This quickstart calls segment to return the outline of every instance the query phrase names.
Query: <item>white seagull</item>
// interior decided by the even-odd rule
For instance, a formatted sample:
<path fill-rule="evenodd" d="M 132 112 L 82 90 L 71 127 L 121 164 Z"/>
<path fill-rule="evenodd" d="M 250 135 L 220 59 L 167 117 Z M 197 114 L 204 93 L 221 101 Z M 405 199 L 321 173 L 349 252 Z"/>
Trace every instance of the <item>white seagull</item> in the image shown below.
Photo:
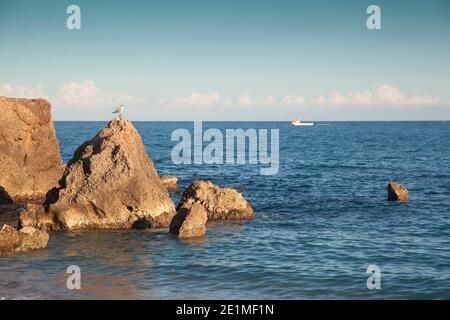
<path fill-rule="evenodd" d="M 122 103 L 113 113 L 114 115 L 114 113 L 118 113 L 120 117 L 124 111 L 124 107 Z"/>

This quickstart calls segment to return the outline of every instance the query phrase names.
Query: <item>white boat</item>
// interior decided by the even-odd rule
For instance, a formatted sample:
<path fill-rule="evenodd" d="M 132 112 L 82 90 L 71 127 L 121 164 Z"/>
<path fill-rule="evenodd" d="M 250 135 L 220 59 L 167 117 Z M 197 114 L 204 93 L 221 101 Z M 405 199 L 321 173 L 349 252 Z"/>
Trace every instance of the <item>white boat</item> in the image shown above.
<path fill-rule="evenodd" d="M 311 122 L 302 122 L 299 118 L 291 122 L 292 125 L 297 126 L 312 126 L 315 124 Z"/>

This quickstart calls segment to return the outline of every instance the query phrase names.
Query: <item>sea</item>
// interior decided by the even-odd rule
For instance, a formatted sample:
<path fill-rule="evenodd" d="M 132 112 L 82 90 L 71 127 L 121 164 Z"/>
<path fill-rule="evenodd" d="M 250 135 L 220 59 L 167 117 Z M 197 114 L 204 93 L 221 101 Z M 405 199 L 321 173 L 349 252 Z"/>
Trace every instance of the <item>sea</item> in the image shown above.
<path fill-rule="evenodd" d="M 193 130 L 193 122 L 133 122 L 140 133 L 146 148 L 160 175 L 176 175 L 179 179 L 179 186 L 182 191 L 194 180 L 207 179 L 218 185 L 237 188 L 254 208 L 256 219 L 251 221 L 210 222 L 205 237 L 180 241 L 165 230 L 120 230 L 52 232 L 47 249 L 0 258 L 0 299 L 450 299 L 450 122 L 320 122 L 311 127 L 296 127 L 287 122 L 203 122 L 204 129 L 215 128 L 223 132 L 227 129 L 279 129 L 279 171 L 273 175 L 261 175 L 259 164 L 175 164 L 170 154 L 178 142 L 170 138 L 175 129 Z M 97 133 L 107 122 L 55 122 L 63 160 L 68 162 L 79 145 Z M 392 180 L 398 181 L 410 191 L 410 202 L 403 203 L 387 202 L 387 183 Z M 81 289 L 68 289 L 69 266 L 79 266 Z M 172 193 L 175 205 L 183 193 Z M 374 281 L 374 265 L 378 286 L 368 285 Z"/>

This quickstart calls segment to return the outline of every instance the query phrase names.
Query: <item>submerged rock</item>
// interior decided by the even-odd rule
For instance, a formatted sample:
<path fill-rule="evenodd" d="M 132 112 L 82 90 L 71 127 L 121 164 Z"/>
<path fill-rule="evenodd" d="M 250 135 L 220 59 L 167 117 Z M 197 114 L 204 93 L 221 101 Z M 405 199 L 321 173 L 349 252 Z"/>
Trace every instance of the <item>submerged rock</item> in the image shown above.
<path fill-rule="evenodd" d="M 15 202 L 23 202 L 39 200 L 43 200 L 48 190 L 58 185 L 58 181 L 63 173 L 63 167 L 53 122 L 51 118 L 51 107 L 48 101 L 41 99 L 21 99 L 0 97 L 0 185 Z"/>
<path fill-rule="evenodd" d="M 21 252 L 44 248 L 46 247 L 49 239 L 49 235 L 44 231 L 38 230 L 34 228 L 30 227 L 26 227 L 18 230 L 8 225 L 3 225 L 0 231 L 0 256 L 9 255 L 16 253 Z"/>
<path fill-rule="evenodd" d="M 163 184 L 169 192 L 178 192 L 179 190 L 177 183 L 178 183 L 178 178 L 174 176 L 160 176 L 160 178 Z"/>
<path fill-rule="evenodd" d="M 400 201 L 404 202 L 409 200 L 409 194 L 408 190 L 397 182 L 390 182 L 388 185 L 388 200 L 391 201 Z"/>
<path fill-rule="evenodd" d="M 73 157 L 67 165 L 59 187 L 49 192 L 45 205 L 45 209 L 34 206 L 28 206 L 20 216 L 20 226 L 32 226 L 47 230 L 65 229 L 69 230 L 91 228 L 115 229 L 130 228 L 139 220 L 141 225 L 144 220 L 148 222 L 151 227 L 168 227 L 172 218 L 175 214 L 175 207 L 160 179 L 153 164 L 146 151 L 139 134 L 132 124 L 127 120 L 120 117 L 113 120 L 92 139 L 81 145 L 76 151 Z"/>
<path fill-rule="evenodd" d="M 183 208 L 188 209 L 195 203 L 199 203 L 207 210 L 208 220 L 239 220 L 254 219 L 255 216 L 252 208 L 239 192 L 230 188 L 221 188 L 208 181 L 195 181 L 185 190 L 177 209 L 179 210 Z"/>
<path fill-rule="evenodd" d="M 201 204 L 197 203 L 193 203 L 189 209 L 185 208 L 180 208 L 177 213 L 172 220 L 170 227 L 170 232 L 178 236 L 178 238 L 187 238 L 198 237 L 203 236 L 206 232 L 207 213 L 205 209 Z"/>

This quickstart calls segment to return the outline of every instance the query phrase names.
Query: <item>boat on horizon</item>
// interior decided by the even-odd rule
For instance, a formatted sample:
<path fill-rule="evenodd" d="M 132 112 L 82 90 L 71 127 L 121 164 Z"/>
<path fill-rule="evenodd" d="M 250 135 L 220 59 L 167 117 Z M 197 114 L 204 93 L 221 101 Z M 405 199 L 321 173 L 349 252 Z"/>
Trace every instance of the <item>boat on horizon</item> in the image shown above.
<path fill-rule="evenodd" d="M 303 122 L 299 119 L 301 118 L 298 118 L 291 122 L 292 125 L 297 126 L 312 126 L 315 124 L 312 122 Z"/>

